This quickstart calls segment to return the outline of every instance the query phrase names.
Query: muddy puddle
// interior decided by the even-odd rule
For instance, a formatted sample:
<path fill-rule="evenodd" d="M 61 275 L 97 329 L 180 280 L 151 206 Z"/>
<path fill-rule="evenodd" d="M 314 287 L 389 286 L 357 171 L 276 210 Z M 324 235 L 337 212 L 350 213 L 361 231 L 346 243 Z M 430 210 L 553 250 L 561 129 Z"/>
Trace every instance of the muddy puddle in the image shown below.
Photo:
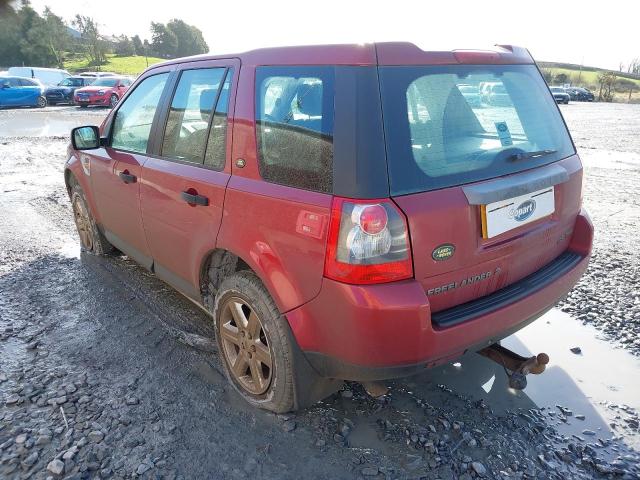
<path fill-rule="evenodd" d="M 68 136 L 72 128 L 85 125 L 99 125 L 110 110 L 99 108 L 88 110 L 81 110 L 77 107 L 70 106 L 54 108 L 50 107 L 46 109 L 34 111 L 30 109 L 15 109 L 4 111 L 0 118 L 0 137 L 49 137 Z M 64 110 L 64 115 L 59 114 Z"/>
<path fill-rule="evenodd" d="M 611 344 L 598 338 L 598 332 L 557 309 L 554 309 L 528 327 L 502 341 L 503 345 L 525 356 L 533 355 L 542 352 L 549 354 L 551 361 L 546 371 L 540 376 L 528 375 L 528 387 L 523 391 L 510 390 L 504 369 L 499 365 L 476 354 L 469 354 L 454 363 L 445 365 L 397 384 L 410 388 L 412 393 L 428 399 L 430 388 L 440 385 L 475 399 L 482 399 L 496 414 L 542 408 L 542 416 L 570 441 L 581 439 L 587 442 L 607 441 L 622 434 L 624 412 L 640 409 L 640 384 L 637 373 L 640 369 L 640 359 L 621 349 L 613 349 Z M 626 436 L 624 441 L 635 449 L 640 448 L 640 439 L 636 436 Z M 572 353 L 571 348 L 580 347 L 580 354 Z M 613 457 L 617 453 L 604 451 Z"/>

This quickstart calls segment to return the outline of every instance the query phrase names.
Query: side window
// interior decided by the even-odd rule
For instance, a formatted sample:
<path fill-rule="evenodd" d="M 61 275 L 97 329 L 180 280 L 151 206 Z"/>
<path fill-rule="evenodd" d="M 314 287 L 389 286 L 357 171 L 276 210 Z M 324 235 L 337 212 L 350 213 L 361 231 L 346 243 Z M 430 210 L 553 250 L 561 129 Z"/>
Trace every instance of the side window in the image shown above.
<path fill-rule="evenodd" d="M 146 153 L 152 124 L 163 90 L 168 78 L 169 73 L 162 73 L 143 80 L 127 98 L 117 112 L 113 125 L 111 146 L 115 149 L 120 149 L 140 153 Z"/>
<path fill-rule="evenodd" d="M 39 85 L 35 82 L 31 80 L 25 79 L 20 79 L 20 82 L 21 86 L 25 86 L 27 87 L 31 86 L 35 86 Z"/>
<path fill-rule="evenodd" d="M 205 155 L 204 163 L 209 166 L 220 171 L 224 168 L 226 156 L 227 119 L 229 98 L 233 76 L 233 69 L 229 69 L 225 78 L 225 81 L 219 95 L 210 129 Z"/>
<path fill-rule="evenodd" d="M 259 164 L 261 175 L 264 179 L 275 183 L 322 192 L 331 192 L 333 179 L 334 67 L 258 67 L 256 75 L 256 116 Z"/>
<path fill-rule="evenodd" d="M 18 87 L 22 86 L 22 85 L 21 81 L 17 78 L 9 78 L 8 81 L 9 86 L 12 87 Z"/>
<path fill-rule="evenodd" d="M 174 94 L 168 116 L 162 147 L 161 156 L 202 164 L 203 162 L 207 139 L 208 130 L 219 88 L 224 78 L 226 68 L 208 68 L 183 71 Z"/>

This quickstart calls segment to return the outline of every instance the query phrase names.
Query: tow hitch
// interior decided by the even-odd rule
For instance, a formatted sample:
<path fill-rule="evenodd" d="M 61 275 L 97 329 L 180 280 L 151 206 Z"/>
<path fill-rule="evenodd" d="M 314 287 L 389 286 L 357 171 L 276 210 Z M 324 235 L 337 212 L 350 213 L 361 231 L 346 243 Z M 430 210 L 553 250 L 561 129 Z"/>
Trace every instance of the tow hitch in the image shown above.
<path fill-rule="evenodd" d="M 549 356 L 545 353 L 540 353 L 536 356 L 526 358 L 498 344 L 494 344 L 476 352 L 503 366 L 509 379 L 509 386 L 514 389 L 523 390 L 527 385 L 526 374 L 540 374 L 544 372 L 549 361 Z"/>

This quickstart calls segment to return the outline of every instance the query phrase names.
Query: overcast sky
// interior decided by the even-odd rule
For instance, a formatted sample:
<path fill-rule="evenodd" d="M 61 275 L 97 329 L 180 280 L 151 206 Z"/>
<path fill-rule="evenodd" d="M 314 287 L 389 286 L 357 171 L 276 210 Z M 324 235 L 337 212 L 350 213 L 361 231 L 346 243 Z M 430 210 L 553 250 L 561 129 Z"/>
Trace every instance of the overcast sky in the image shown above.
<path fill-rule="evenodd" d="M 638 35 L 640 3 L 636 0 L 598 4 L 587 1 L 507 0 L 496 1 L 440 0 L 395 0 L 379 1 L 339 0 L 293 1 L 289 0 L 251 1 L 242 0 L 212 1 L 181 0 L 177 1 L 32 0 L 32 5 L 41 12 L 47 4 L 59 15 L 69 21 L 78 13 L 96 18 L 105 33 L 135 35 L 150 39 L 149 25 L 151 21 L 166 22 L 173 18 L 179 18 L 201 29 L 212 53 L 232 53 L 268 46 L 326 43 L 361 43 L 373 41 L 412 41 L 425 50 L 481 47 L 497 44 L 513 44 L 528 47 L 536 60 L 559 61 L 616 69 L 621 61 L 627 64 L 635 57 L 640 57 L 640 43 Z"/>

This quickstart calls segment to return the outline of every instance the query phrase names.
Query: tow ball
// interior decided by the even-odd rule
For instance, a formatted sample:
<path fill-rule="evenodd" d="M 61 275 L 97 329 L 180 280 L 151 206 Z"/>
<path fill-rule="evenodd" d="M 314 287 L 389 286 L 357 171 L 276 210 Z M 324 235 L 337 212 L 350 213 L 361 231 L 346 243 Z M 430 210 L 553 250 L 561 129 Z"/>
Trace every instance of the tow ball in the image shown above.
<path fill-rule="evenodd" d="M 520 355 L 496 343 L 477 352 L 486 357 L 503 366 L 508 377 L 510 389 L 523 390 L 527 385 L 526 375 L 531 374 L 540 374 L 544 372 L 549 361 L 549 356 L 545 353 L 539 353 L 538 355 L 527 358 Z"/>

